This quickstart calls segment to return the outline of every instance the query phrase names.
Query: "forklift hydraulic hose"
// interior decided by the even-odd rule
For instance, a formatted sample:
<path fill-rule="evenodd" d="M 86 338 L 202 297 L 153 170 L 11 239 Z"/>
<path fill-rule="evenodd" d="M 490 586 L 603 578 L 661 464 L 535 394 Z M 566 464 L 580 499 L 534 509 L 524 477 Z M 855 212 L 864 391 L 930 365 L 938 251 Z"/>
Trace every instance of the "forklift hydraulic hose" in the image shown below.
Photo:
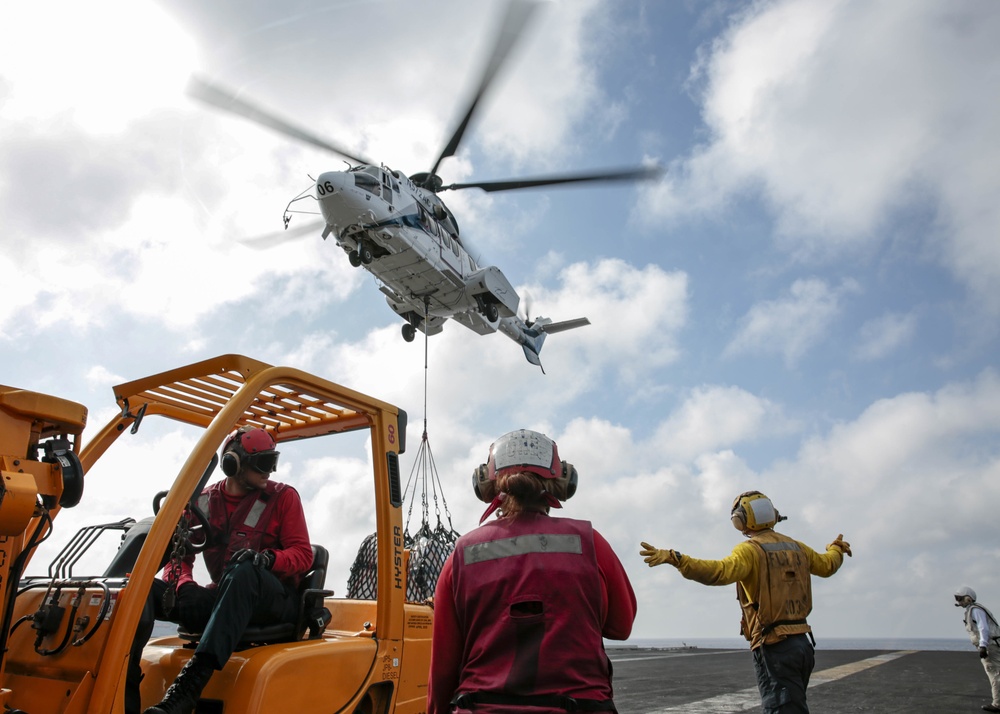
<path fill-rule="evenodd" d="M 35 531 L 29 540 L 27 547 L 21 552 L 12 565 L 8 577 L 12 582 L 19 582 L 27 559 L 30 554 L 44 539 L 41 535 L 42 529 L 47 524 L 51 530 L 52 524 L 48 511 L 44 510 Z M 0 652 L 6 652 L 16 596 L 13 592 L 4 604 L 3 618 L 0 624 Z"/>

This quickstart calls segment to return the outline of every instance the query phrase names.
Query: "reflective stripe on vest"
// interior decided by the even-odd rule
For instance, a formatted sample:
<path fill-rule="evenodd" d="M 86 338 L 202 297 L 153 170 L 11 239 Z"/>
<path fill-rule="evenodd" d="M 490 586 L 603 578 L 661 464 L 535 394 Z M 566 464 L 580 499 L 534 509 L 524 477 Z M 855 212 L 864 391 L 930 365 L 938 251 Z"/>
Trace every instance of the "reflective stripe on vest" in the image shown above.
<path fill-rule="evenodd" d="M 773 543 L 757 543 L 764 551 L 774 552 L 788 550 L 800 551 L 801 549 L 797 542 L 777 542 Z"/>
<path fill-rule="evenodd" d="M 468 565 L 519 555 L 534 553 L 563 553 L 582 554 L 582 544 L 579 535 L 551 534 L 531 534 L 483 542 L 463 547 L 464 563 Z"/>
<path fill-rule="evenodd" d="M 244 521 L 244 525 L 250 528 L 255 528 L 264 512 L 269 498 L 264 492 L 257 499 L 249 511 Z M 210 496 L 208 492 L 203 492 L 199 497 L 197 503 L 198 507 L 207 515 L 209 511 Z"/>
<path fill-rule="evenodd" d="M 262 498 L 258 498 L 249 511 L 243 524 L 251 529 L 256 527 L 267 504 L 266 500 Z"/>

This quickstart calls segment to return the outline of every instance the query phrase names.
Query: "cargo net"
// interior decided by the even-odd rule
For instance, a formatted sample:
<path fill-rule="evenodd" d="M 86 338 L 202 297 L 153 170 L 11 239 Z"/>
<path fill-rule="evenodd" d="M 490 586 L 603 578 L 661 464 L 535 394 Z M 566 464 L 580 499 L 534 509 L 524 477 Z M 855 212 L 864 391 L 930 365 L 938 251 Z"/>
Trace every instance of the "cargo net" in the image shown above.
<path fill-rule="evenodd" d="M 402 545 L 410 552 L 407 571 L 406 600 L 413 602 L 422 602 L 432 596 L 445 561 L 454 549 L 459 534 L 454 530 L 431 451 L 425 427 L 417 457 L 404 490 L 404 501 L 409 503 Z M 350 572 L 347 597 L 354 599 L 376 599 L 378 582 L 377 571 L 377 533 L 372 533 L 363 540 Z M 421 517 L 420 528 L 411 534 L 410 522 L 420 485 Z M 436 526 L 431 528 L 429 514 L 428 489 L 433 497 Z M 442 521 L 439 503 L 440 491 L 440 503 L 444 509 L 447 527 Z"/>

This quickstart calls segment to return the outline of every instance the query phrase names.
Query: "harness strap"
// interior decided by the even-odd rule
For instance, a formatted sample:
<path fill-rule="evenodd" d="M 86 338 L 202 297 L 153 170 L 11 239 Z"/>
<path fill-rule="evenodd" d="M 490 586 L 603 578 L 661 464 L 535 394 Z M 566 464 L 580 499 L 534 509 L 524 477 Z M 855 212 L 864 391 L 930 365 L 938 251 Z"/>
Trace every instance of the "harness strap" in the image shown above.
<path fill-rule="evenodd" d="M 575 699 L 564 695 L 518 695 L 487 692 L 465 692 L 457 694 L 451 701 L 451 705 L 466 709 L 474 708 L 476 704 L 493 704 L 511 706 L 526 706 L 551 707 L 563 709 L 569 712 L 618 712 L 612 700 Z"/>
<path fill-rule="evenodd" d="M 779 626 L 790 625 L 800 625 L 807 624 L 807 619 L 800 619 L 798 620 L 782 620 L 776 621 L 762 628 L 762 635 L 766 636 Z"/>

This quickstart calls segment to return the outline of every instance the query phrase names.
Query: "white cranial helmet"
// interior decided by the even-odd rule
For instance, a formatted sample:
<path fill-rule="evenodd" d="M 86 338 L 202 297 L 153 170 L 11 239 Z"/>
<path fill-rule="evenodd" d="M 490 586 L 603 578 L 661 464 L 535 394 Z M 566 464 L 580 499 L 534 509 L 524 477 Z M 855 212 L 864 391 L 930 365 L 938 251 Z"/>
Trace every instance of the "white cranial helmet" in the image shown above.
<path fill-rule="evenodd" d="M 965 597 L 969 597 L 974 603 L 977 597 L 975 591 L 971 588 L 967 586 L 964 586 L 955 591 L 954 596 L 957 602 L 958 601 Z"/>

